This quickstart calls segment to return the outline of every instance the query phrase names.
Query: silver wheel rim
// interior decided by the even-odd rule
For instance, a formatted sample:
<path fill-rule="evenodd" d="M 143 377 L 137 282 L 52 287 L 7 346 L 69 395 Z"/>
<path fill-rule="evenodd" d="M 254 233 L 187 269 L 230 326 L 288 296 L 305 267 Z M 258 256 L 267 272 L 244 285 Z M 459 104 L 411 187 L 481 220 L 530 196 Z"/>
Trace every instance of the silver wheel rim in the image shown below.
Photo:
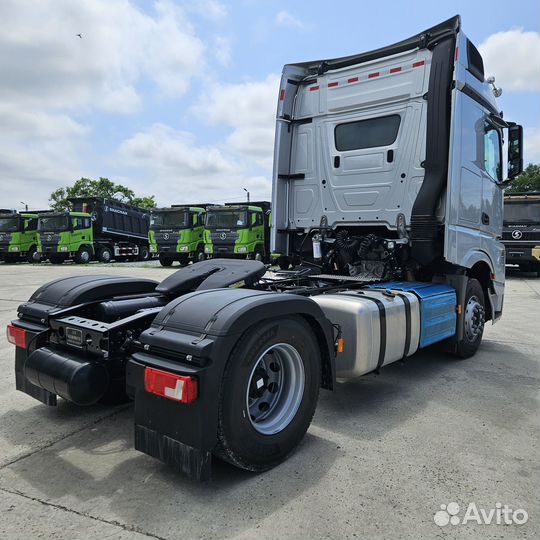
<path fill-rule="evenodd" d="M 88 252 L 86 251 L 82 251 L 80 254 L 80 258 L 83 263 L 87 263 L 89 261 L 90 257 Z"/>
<path fill-rule="evenodd" d="M 204 260 L 205 258 L 205 256 L 204 252 L 199 252 L 198 255 L 198 260 L 199 262 Z"/>
<path fill-rule="evenodd" d="M 273 435 L 280 432 L 288 426 L 295 416 L 302 400 L 305 384 L 305 374 L 302 359 L 298 351 L 292 345 L 283 343 L 273 345 L 261 354 L 251 371 L 246 390 L 246 404 L 248 417 L 255 430 L 264 435 Z"/>
<path fill-rule="evenodd" d="M 474 295 L 470 297 L 465 309 L 465 315 L 464 319 L 465 325 L 465 334 L 470 342 L 474 342 L 482 334 L 485 320 L 485 311 L 482 305 L 479 301 L 477 297 Z"/>
<path fill-rule="evenodd" d="M 101 257 L 103 262 L 109 262 L 111 258 L 111 254 L 110 251 L 106 250 L 104 252 L 103 250 Z"/>
<path fill-rule="evenodd" d="M 258 251 L 255 255 L 255 260 L 260 261 L 261 261 L 262 257 L 262 256 Z"/>

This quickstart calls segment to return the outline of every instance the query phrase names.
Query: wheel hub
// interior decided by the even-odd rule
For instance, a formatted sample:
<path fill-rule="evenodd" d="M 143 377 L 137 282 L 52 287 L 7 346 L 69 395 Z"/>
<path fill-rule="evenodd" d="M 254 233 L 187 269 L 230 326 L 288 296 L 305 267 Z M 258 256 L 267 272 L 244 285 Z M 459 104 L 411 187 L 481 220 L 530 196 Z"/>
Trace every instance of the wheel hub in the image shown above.
<path fill-rule="evenodd" d="M 264 435 L 272 435 L 281 431 L 292 421 L 302 400 L 304 391 L 305 379 L 304 369 L 301 357 L 297 350 L 290 344 L 280 343 L 269 348 L 258 359 L 251 373 L 246 392 L 246 404 L 250 420 L 255 430 Z"/>
<path fill-rule="evenodd" d="M 464 319 L 465 325 L 465 332 L 469 341 L 474 341 L 482 334 L 485 321 L 485 312 L 484 308 L 476 296 L 471 296 L 466 306 Z"/>

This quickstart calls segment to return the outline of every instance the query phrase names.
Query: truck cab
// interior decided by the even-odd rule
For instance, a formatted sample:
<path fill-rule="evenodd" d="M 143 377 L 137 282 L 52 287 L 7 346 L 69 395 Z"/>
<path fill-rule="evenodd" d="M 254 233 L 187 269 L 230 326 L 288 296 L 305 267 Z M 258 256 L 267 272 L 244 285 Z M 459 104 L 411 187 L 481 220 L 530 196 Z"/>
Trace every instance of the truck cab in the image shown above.
<path fill-rule="evenodd" d="M 271 220 L 270 203 L 265 201 L 246 204 L 228 203 L 223 206 L 212 206 L 207 208 L 207 213 L 204 250 L 207 258 L 219 257 L 230 258 L 242 258 L 266 261 L 269 257 L 269 232 Z"/>
<path fill-rule="evenodd" d="M 92 216 L 86 212 L 46 212 L 38 215 L 38 228 L 41 239 L 41 252 L 44 257 L 49 259 L 52 264 L 60 264 L 69 259 L 73 259 L 78 263 L 89 263 L 94 253 L 94 248 L 93 244 L 94 238 L 92 224 Z"/>
<path fill-rule="evenodd" d="M 272 251 L 286 262 L 311 264 L 325 272 L 381 280 L 393 279 L 448 280 L 450 275 L 467 275 L 480 281 L 487 301 L 487 318 L 498 319 L 502 309 L 505 269 L 502 236 L 502 198 L 505 185 L 522 171 L 522 127 L 506 120 L 495 99 L 501 93 L 492 79 L 485 80 L 482 56 L 462 30 L 459 15 L 410 38 L 378 50 L 341 58 L 289 64 L 284 67 L 278 97 L 273 184 L 274 225 L 272 232 Z M 503 158 L 503 138 L 509 143 L 507 163 Z"/>
<path fill-rule="evenodd" d="M 520 270 L 535 272 L 540 276 L 540 191 L 530 193 L 516 193 L 505 195 L 504 202 L 503 242 L 506 249 L 506 264 L 519 265 Z"/>
<path fill-rule="evenodd" d="M 7 262 L 27 261 L 32 263 L 40 261 L 39 249 L 40 245 L 40 239 L 37 229 L 38 215 L 34 213 L 21 213 L 14 211 L 4 210 L 0 210 L 0 260 Z"/>
<path fill-rule="evenodd" d="M 192 261 L 204 260 L 204 248 L 205 220 L 206 212 L 205 207 L 195 206 L 174 205 L 169 208 L 157 208 L 152 211 L 149 239 L 150 252 L 159 256 L 161 266 L 170 266 L 175 261 L 179 261 L 182 265 Z"/>

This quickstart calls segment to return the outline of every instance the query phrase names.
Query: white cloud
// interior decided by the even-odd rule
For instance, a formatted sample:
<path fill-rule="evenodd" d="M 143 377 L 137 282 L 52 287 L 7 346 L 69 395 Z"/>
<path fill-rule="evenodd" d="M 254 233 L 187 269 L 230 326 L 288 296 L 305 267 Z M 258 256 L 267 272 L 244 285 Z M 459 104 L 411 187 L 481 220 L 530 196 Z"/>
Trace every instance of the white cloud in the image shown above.
<path fill-rule="evenodd" d="M 501 86 L 505 90 L 538 90 L 540 86 L 540 33 L 532 31 L 524 31 L 521 27 L 507 31 L 499 32 L 491 35 L 480 45 L 479 49 L 484 60 L 486 76 L 495 75 L 497 86 Z"/>
<path fill-rule="evenodd" d="M 131 184 L 138 183 L 141 192 L 150 192 L 156 194 L 158 203 L 165 204 L 188 202 L 223 202 L 229 199 L 238 200 L 243 197 L 243 186 L 251 191 L 253 195 L 268 197 L 270 192 L 270 180 L 260 175 L 251 174 L 246 164 L 234 157 L 217 146 L 207 145 L 199 146 L 191 133 L 176 130 L 163 124 L 155 124 L 149 128 L 136 134 L 121 144 L 118 153 L 118 162 L 125 169 L 131 168 L 134 175 Z"/>
<path fill-rule="evenodd" d="M 215 0 L 195 0 L 195 1 L 186 5 L 187 9 L 191 12 L 195 13 L 200 16 L 214 22 L 219 22 L 227 16 L 227 8 L 223 3 Z"/>
<path fill-rule="evenodd" d="M 203 95 L 194 110 L 200 119 L 212 125 L 222 125 L 232 128 L 232 132 L 227 140 L 228 148 L 248 159 L 252 159 L 267 170 L 271 170 L 275 124 L 275 115 L 280 76 L 270 74 L 264 81 L 249 81 L 237 84 L 214 84 L 207 94 Z"/>
<path fill-rule="evenodd" d="M 302 22 L 286 10 L 282 10 L 276 14 L 275 21 L 277 25 L 281 26 L 290 27 L 303 28 L 304 26 Z"/>
<path fill-rule="evenodd" d="M 229 67 L 232 62 L 232 46 L 231 39 L 225 36 L 215 36 L 213 44 L 214 50 L 214 55 L 219 64 L 225 67 Z"/>
<path fill-rule="evenodd" d="M 82 175 L 107 174 L 107 155 L 91 156 L 92 148 L 86 144 L 91 131 L 84 123 L 93 120 L 95 111 L 123 115 L 137 113 L 142 107 L 143 96 L 139 89 L 143 84 L 146 91 L 177 100 L 187 93 L 193 80 L 204 71 L 206 48 L 186 15 L 186 9 L 168 0 L 157 0 L 150 11 L 139 9 L 134 1 L 80 0 L 75 3 L 70 0 L 44 0 L 29 3 L 16 0 L 3 0 L 0 4 L 2 27 L 0 34 L 0 71 L 2 79 L 0 86 L 0 180 L 5 204 L 15 204 L 22 196 L 14 194 L 15 202 L 9 200 L 10 194 L 24 190 L 29 201 L 43 206 L 49 193 L 59 185 L 67 184 Z M 220 2 L 211 2 L 206 6 L 214 18 L 222 11 Z"/>
<path fill-rule="evenodd" d="M 525 128 L 523 136 L 524 140 L 524 166 L 530 163 L 540 163 L 540 128 Z"/>

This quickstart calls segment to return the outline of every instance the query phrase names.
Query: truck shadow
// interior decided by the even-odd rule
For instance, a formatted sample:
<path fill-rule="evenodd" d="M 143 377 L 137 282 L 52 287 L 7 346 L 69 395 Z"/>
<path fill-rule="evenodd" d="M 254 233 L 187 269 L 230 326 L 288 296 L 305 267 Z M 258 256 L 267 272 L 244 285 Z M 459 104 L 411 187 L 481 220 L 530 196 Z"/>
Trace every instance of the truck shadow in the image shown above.
<path fill-rule="evenodd" d="M 538 382 L 539 366 L 531 357 L 510 344 L 485 341 L 475 357 L 463 360 L 458 359 L 433 347 L 419 352 L 402 363 L 398 362 L 382 368 L 379 374 L 371 374 L 343 383 L 338 383 L 334 392 L 322 391 L 318 408 L 313 424 L 321 428 L 367 440 L 378 438 L 420 414 L 429 406 L 449 407 L 459 413 L 476 415 L 479 420 L 507 426 L 508 416 L 517 421 L 523 414 L 524 406 L 533 407 Z M 502 415 L 500 409 L 487 409 L 482 405 L 487 396 L 499 402 L 508 414 Z M 478 400 L 478 408 L 470 412 L 470 400 Z M 517 401 L 515 387 L 510 382 L 518 383 L 520 390 Z"/>
<path fill-rule="evenodd" d="M 267 518 L 289 501 L 322 482 L 340 452 L 332 442 L 313 434 L 307 434 L 299 449 L 283 464 L 264 474 L 255 474 L 240 470 L 218 460 L 214 460 L 212 481 L 203 483 L 192 481 L 156 460 L 133 450 L 132 410 L 125 410 L 0 470 L 0 486 L 18 491 L 40 500 L 54 503 L 103 519 L 118 521 L 162 537 L 170 537 L 173 530 L 182 531 L 182 536 L 189 538 L 202 535 L 219 538 L 236 535 Z"/>

